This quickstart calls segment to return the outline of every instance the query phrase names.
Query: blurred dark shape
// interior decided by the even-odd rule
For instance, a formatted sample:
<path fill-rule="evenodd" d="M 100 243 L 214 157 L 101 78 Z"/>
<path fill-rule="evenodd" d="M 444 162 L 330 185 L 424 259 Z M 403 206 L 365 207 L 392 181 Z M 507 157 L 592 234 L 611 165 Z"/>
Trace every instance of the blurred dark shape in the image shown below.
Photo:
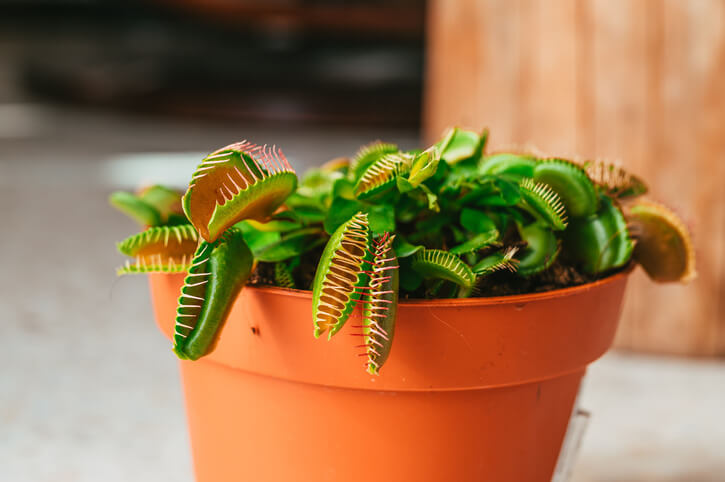
<path fill-rule="evenodd" d="M 0 0 L 0 28 L 24 44 L 16 61 L 22 87 L 28 94 L 51 101 L 107 107 L 145 113 L 237 120 L 397 125 L 414 127 L 419 124 L 423 69 L 423 26 L 425 4 L 423 0 L 352 1 L 348 0 L 244 0 L 195 0 L 143 2 L 101 1 L 34 1 L 20 3 Z"/>

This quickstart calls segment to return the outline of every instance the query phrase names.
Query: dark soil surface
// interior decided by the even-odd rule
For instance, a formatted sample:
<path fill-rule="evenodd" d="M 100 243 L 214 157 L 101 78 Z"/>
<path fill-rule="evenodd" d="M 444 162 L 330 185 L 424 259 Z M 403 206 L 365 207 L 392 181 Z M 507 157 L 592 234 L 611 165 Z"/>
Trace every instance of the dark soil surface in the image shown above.
<path fill-rule="evenodd" d="M 507 271 L 500 271 L 483 278 L 476 287 L 472 296 L 485 297 L 502 296 L 550 291 L 585 284 L 600 279 L 605 276 L 595 276 L 580 272 L 573 266 L 564 264 L 558 261 L 553 263 L 551 267 L 540 274 L 525 278 Z"/>
<path fill-rule="evenodd" d="M 252 274 L 247 282 L 247 286 L 275 286 L 274 271 L 274 265 L 271 263 L 264 263 L 260 262 Z"/>
<path fill-rule="evenodd" d="M 482 279 L 474 290 L 471 297 L 490 297 L 542 292 L 571 287 L 595 281 L 610 276 L 614 272 L 610 272 L 595 276 L 580 272 L 576 267 L 557 260 L 549 269 L 539 274 L 526 278 L 507 271 L 496 272 Z M 311 253 L 293 271 L 297 287 L 310 290 L 320 253 Z M 255 286 L 275 286 L 274 275 L 274 265 L 270 263 L 259 263 L 255 271 L 250 278 L 248 285 Z M 625 267 L 618 271 L 628 269 Z"/>

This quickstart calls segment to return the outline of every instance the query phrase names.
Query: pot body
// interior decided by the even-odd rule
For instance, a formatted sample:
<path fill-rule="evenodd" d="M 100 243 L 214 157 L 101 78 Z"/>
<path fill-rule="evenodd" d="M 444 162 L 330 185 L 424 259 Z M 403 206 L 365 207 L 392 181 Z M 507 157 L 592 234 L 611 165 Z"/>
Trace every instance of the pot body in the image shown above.
<path fill-rule="evenodd" d="M 312 337 L 311 293 L 292 290 L 245 288 L 237 299 L 214 351 L 199 361 L 180 361 L 197 481 L 202 482 L 241 481 L 416 481 L 547 481 L 551 478 L 586 365 L 602 355 L 613 342 L 627 276 L 622 273 L 597 283 L 546 293 L 500 298 L 401 302 L 392 353 L 378 378 L 365 373 L 359 342 L 360 310 L 331 341 Z M 170 337 L 183 275 L 157 274 L 150 277 L 156 319 L 163 332 Z"/>

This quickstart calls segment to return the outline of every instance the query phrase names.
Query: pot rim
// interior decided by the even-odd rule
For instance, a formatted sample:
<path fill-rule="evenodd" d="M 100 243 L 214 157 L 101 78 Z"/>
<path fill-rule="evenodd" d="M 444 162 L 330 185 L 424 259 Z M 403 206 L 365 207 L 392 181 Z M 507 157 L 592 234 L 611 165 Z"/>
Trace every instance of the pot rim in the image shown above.
<path fill-rule="evenodd" d="M 636 265 L 630 262 L 630 265 L 618 272 L 595 281 L 570 287 L 541 292 L 489 297 L 441 299 L 419 299 L 399 300 L 398 306 L 413 306 L 424 307 L 433 306 L 437 307 L 446 306 L 483 306 L 526 303 L 572 296 L 613 282 L 632 273 Z M 306 290 L 267 286 L 246 286 L 242 289 L 251 289 L 263 292 L 274 293 L 301 298 L 312 298 L 312 290 Z"/>
<path fill-rule="evenodd" d="M 313 294 L 308 291 L 266 287 L 243 290 L 230 315 L 232 322 L 224 325 L 225 334 L 215 350 L 197 364 L 207 362 L 262 376 L 288 381 L 339 388 L 397 392 L 473 390 L 506 387 L 543 380 L 582 370 L 606 351 L 611 344 L 619 317 L 624 288 L 632 269 L 631 265 L 620 272 L 591 283 L 547 292 L 489 298 L 432 300 L 420 300 L 404 303 L 399 314 L 406 313 L 408 322 L 399 324 L 398 343 L 399 363 L 388 366 L 386 375 L 371 384 L 371 376 L 361 370 L 356 357 L 349 357 L 349 350 L 356 342 L 345 335 L 328 341 L 324 350 L 309 333 L 307 324 L 296 322 L 302 311 L 309 312 Z M 173 336 L 176 300 L 183 273 L 174 275 L 152 274 L 150 278 L 157 323 L 168 338 Z M 249 331 L 250 326 L 261 327 L 264 339 Z M 353 334 L 355 327 L 347 323 L 343 329 Z M 332 363 L 335 370 L 319 370 Z"/>

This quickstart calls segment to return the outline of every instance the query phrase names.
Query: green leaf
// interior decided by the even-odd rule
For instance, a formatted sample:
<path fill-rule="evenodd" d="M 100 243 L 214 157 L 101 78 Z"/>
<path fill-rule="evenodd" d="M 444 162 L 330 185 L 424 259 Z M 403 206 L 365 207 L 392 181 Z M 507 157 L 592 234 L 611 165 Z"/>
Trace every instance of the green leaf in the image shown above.
<path fill-rule="evenodd" d="M 416 187 L 436 173 L 441 155 L 439 150 L 434 146 L 418 154 L 414 159 L 409 173 L 408 180 L 411 186 Z"/>
<path fill-rule="evenodd" d="M 393 244 L 393 246 L 398 258 L 405 258 L 410 256 L 423 249 L 424 249 L 424 245 L 414 245 L 410 243 L 400 234 L 396 234 Z"/>
<path fill-rule="evenodd" d="M 493 220 L 484 213 L 478 210 L 469 208 L 463 208 L 460 217 L 460 224 L 467 230 L 476 233 L 481 233 L 496 232 L 497 230 L 496 226 Z"/>
<path fill-rule="evenodd" d="M 189 222 L 182 213 L 181 203 L 182 193 L 171 188 L 161 185 L 152 185 L 139 192 L 138 198 L 155 208 L 159 212 L 162 222 L 168 223 L 171 216 L 183 216 L 184 224 Z"/>
<path fill-rule="evenodd" d="M 336 180 L 332 186 L 332 199 L 340 197 L 352 200 L 356 199 L 355 198 L 354 188 L 355 184 L 354 182 L 346 178 L 342 178 Z"/>
<path fill-rule="evenodd" d="M 313 197 L 304 196 L 297 192 L 295 192 L 288 197 L 285 201 L 285 205 L 289 207 L 294 208 L 296 212 L 298 210 L 295 208 L 313 208 L 324 211 L 326 207 L 325 203 L 320 199 Z"/>
<path fill-rule="evenodd" d="M 326 216 L 326 210 L 310 206 L 300 206 L 293 209 L 296 214 L 304 224 L 314 224 L 323 222 Z"/>
<path fill-rule="evenodd" d="M 501 232 L 503 232 L 507 229 L 510 222 L 512 221 L 520 224 L 524 224 L 526 220 L 523 212 L 514 208 L 505 208 L 499 215 L 499 221 L 498 225 Z"/>
<path fill-rule="evenodd" d="M 325 231 L 329 234 L 334 233 L 337 229 L 340 226 L 347 221 L 354 215 L 360 211 L 364 211 L 363 205 L 359 201 L 342 198 L 335 198 L 333 200 L 324 222 Z"/>
<path fill-rule="evenodd" d="M 348 174 L 352 176 L 353 181 L 357 181 L 364 171 L 372 164 L 384 156 L 384 155 L 398 152 L 398 145 L 383 142 L 378 140 L 361 147 L 351 162 Z"/>
<path fill-rule="evenodd" d="M 473 252 L 494 244 L 498 239 L 498 231 L 494 229 L 495 230 L 484 233 L 479 233 L 467 241 L 451 249 L 450 252 L 454 254 L 461 254 Z"/>
<path fill-rule="evenodd" d="M 519 203 L 521 198 L 521 195 L 517 184 L 501 177 L 493 178 L 492 191 L 488 194 L 482 194 L 476 199 L 475 204 L 479 206 L 513 206 Z M 492 185 L 488 185 L 486 189 L 490 189 Z"/>
<path fill-rule="evenodd" d="M 478 171 L 480 175 L 496 174 L 501 175 L 508 175 L 518 179 L 528 177 L 533 177 L 534 169 L 536 165 L 536 158 L 530 155 L 509 153 L 497 153 L 485 157 L 479 165 Z"/>
<path fill-rule="evenodd" d="M 393 207 L 389 205 L 375 205 L 369 207 L 367 210 L 370 229 L 374 234 L 381 234 L 385 232 L 394 232 L 396 227 L 395 216 L 395 211 Z"/>
<path fill-rule="evenodd" d="M 463 130 L 458 128 L 454 128 L 454 132 L 441 153 L 441 158 L 445 160 L 448 164 L 452 165 L 462 160 L 473 157 L 477 152 L 481 143 L 481 137 L 475 132 Z"/>
<path fill-rule="evenodd" d="M 475 282 L 475 276 L 470 267 L 454 254 L 446 251 L 435 249 L 424 249 L 413 256 L 412 261 L 412 268 L 425 278 L 436 278 L 451 281 L 461 286 L 469 288 L 473 286 Z"/>
<path fill-rule="evenodd" d="M 395 204 L 397 221 L 403 223 L 408 223 L 413 222 L 421 211 L 425 208 L 425 204 L 420 200 L 415 197 L 409 196 L 402 196 Z"/>
<path fill-rule="evenodd" d="M 268 244 L 256 250 L 252 250 L 254 256 L 258 261 L 269 262 L 277 262 L 298 256 L 326 242 L 326 238 L 321 236 L 322 230 L 318 228 L 306 228 L 283 235 L 280 240 L 274 243 Z"/>
<path fill-rule="evenodd" d="M 195 360 L 203 356 L 213 349 L 233 304 L 252 271 L 253 265 L 253 256 L 243 239 L 242 233 L 233 227 L 228 227 L 214 243 L 201 242 L 195 254 L 182 288 L 177 307 L 173 350 L 180 359 Z"/>
<path fill-rule="evenodd" d="M 400 287 L 404 290 L 408 292 L 414 292 L 422 285 L 423 281 L 423 277 L 419 275 L 416 271 L 408 267 L 407 269 L 400 269 L 400 274 Z"/>
<path fill-rule="evenodd" d="M 185 214 L 170 213 L 166 221 L 165 225 L 171 226 L 180 225 L 191 224 Z"/>
<path fill-rule="evenodd" d="M 379 199 L 381 195 L 387 192 L 396 185 L 396 178 L 409 172 L 411 159 L 407 154 L 402 153 L 388 154 L 379 159 L 369 166 L 362 174 L 356 183 L 354 189 L 355 196 L 361 200 L 369 200 L 375 198 Z"/>
<path fill-rule="evenodd" d="M 366 213 L 358 212 L 339 227 L 331 236 L 320 258 L 313 283 L 313 298 L 312 302 L 313 312 L 314 334 L 316 338 L 329 329 L 328 339 L 340 330 L 349 317 L 361 296 L 357 288 L 365 285 L 368 278 L 364 265 L 366 260 L 370 262 L 370 232 Z"/>
<path fill-rule="evenodd" d="M 417 222 L 415 232 L 411 235 L 419 236 L 439 232 L 442 228 L 450 223 L 450 218 L 448 215 L 439 213 L 431 215 Z"/>
<path fill-rule="evenodd" d="M 258 231 L 270 231 L 287 232 L 302 228 L 303 223 L 299 216 L 296 215 L 294 211 L 286 211 L 276 214 L 268 221 L 263 223 L 255 220 L 247 220 L 247 223 Z"/>
<path fill-rule="evenodd" d="M 523 276 L 526 277 L 539 273 L 549 268 L 556 259 L 559 253 L 559 244 L 557 239 L 552 230 L 545 226 L 535 223 L 525 226 L 519 226 L 519 233 L 521 237 L 527 244 L 526 248 L 522 251 L 519 257 L 518 273 Z"/>
<path fill-rule="evenodd" d="M 277 231 L 261 231 L 256 229 L 247 221 L 241 221 L 233 226 L 241 230 L 244 241 L 252 252 L 258 251 L 269 245 L 276 243 L 281 239 L 281 234 Z"/>
<path fill-rule="evenodd" d="M 158 210 L 148 203 L 139 198 L 133 194 L 121 191 L 118 191 L 111 194 L 109 198 L 110 204 L 123 213 L 130 217 L 143 226 L 157 226 L 161 224 L 161 216 Z"/>
<path fill-rule="evenodd" d="M 484 276 L 492 273 L 498 271 L 506 270 L 514 273 L 518 267 L 518 260 L 513 259 L 513 257 L 517 252 L 517 248 L 509 248 L 508 250 L 496 252 L 482 259 L 471 268 L 477 276 Z"/>
<path fill-rule="evenodd" d="M 426 198 L 427 208 L 432 211 L 438 212 L 440 209 L 438 201 L 438 196 L 432 192 L 430 188 L 423 184 L 420 184 L 416 187 L 411 184 L 408 180 L 402 177 L 398 177 L 396 181 L 397 187 L 400 193 L 413 193 L 422 191 Z M 414 194 L 412 197 L 416 197 Z"/>
<path fill-rule="evenodd" d="M 596 213 L 599 207 L 599 200 L 596 189 L 584 170 L 573 162 L 562 159 L 547 159 L 539 162 L 534 170 L 534 180 L 538 183 L 545 183 L 557 193 L 565 207 L 567 215 L 571 218 L 585 218 Z"/>
<path fill-rule="evenodd" d="M 199 164 L 193 174 L 186 192 L 182 198 L 182 207 L 190 221 L 208 243 L 219 238 L 227 228 L 240 221 L 248 219 L 263 220 L 273 214 L 297 188 L 298 182 L 297 176 L 281 152 L 274 147 L 268 149 L 242 141 L 217 150 L 205 157 Z"/>
<path fill-rule="evenodd" d="M 454 241 L 457 243 L 462 243 L 468 239 L 468 233 L 464 230 L 459 228 L 458 225 L 451 223 L 448 227 L 452 233 Z"/>
<path fill-rule="evenodd" d="M 459 162 L 454 166 L 448 174 L 443 187 L 440 189 L 458 189 L 465 186 L 473 185 L 481 179 L 477 172 L 477 165 L 474 159 L 468 159 Z"/>
<path fill-rule="evenodd" d="M 630 260 L 635 245 L 630 238 L 627 226 L 627 221 L 618 205 L 605 195 L 600 195 L 599 203 L 600 208 L 596 214 L 582 218 L 574 219 L 564 233 L 564 241 L 565 251 L 568 257 L 576 261 L 586 273 L 598 274 L 614 268 L 623 266 Z"/>
<path fill-rule="evenodd" d="M 320 199 L 330 193 L 333 183 L 343 177 L 342 173 L 338 171 L 332 171 L 316 168 L 312 168 L 307 171 L 301 181 L 297 189 L 297 193 L 302 196 Z"/>
<path fill-rule="evenodd" d="M 426 196 L 428 203 L 428 209 L 435 212 L 440 212 L 440 207 L 438 203 L 438 196 L 431 191 L 426 185 L 422 184 L 419 187 L 422 189 Z"/>
<path fill-rule="evenodd" d="M 442 153 L 447 149 L 457 132 L 458 128 L 453 127 L 448 129 L 447 130 L 443 138 L 435 144 L 435 148 L 436 146 Z"/>
<path fill-rule="evenodd" d="M 544 183 L 535 183 L 532 178 L 524 178 L 520 183 L 520 193 L 522 197 L 522 202 L 519 206 L 531 214 L 536 218 L 549 225 L 552 229 L 559 230 L 564 230 L 567 225 L 567 220 L 565 208 L 557 193 Z"/>
<path fill-rule="evenodd" d="M 399 176 L 396 179 L 396 184 L 397 188 L 400 193 L 407 193 L 413 191 L 416 187 L 406 178 Z"/>

